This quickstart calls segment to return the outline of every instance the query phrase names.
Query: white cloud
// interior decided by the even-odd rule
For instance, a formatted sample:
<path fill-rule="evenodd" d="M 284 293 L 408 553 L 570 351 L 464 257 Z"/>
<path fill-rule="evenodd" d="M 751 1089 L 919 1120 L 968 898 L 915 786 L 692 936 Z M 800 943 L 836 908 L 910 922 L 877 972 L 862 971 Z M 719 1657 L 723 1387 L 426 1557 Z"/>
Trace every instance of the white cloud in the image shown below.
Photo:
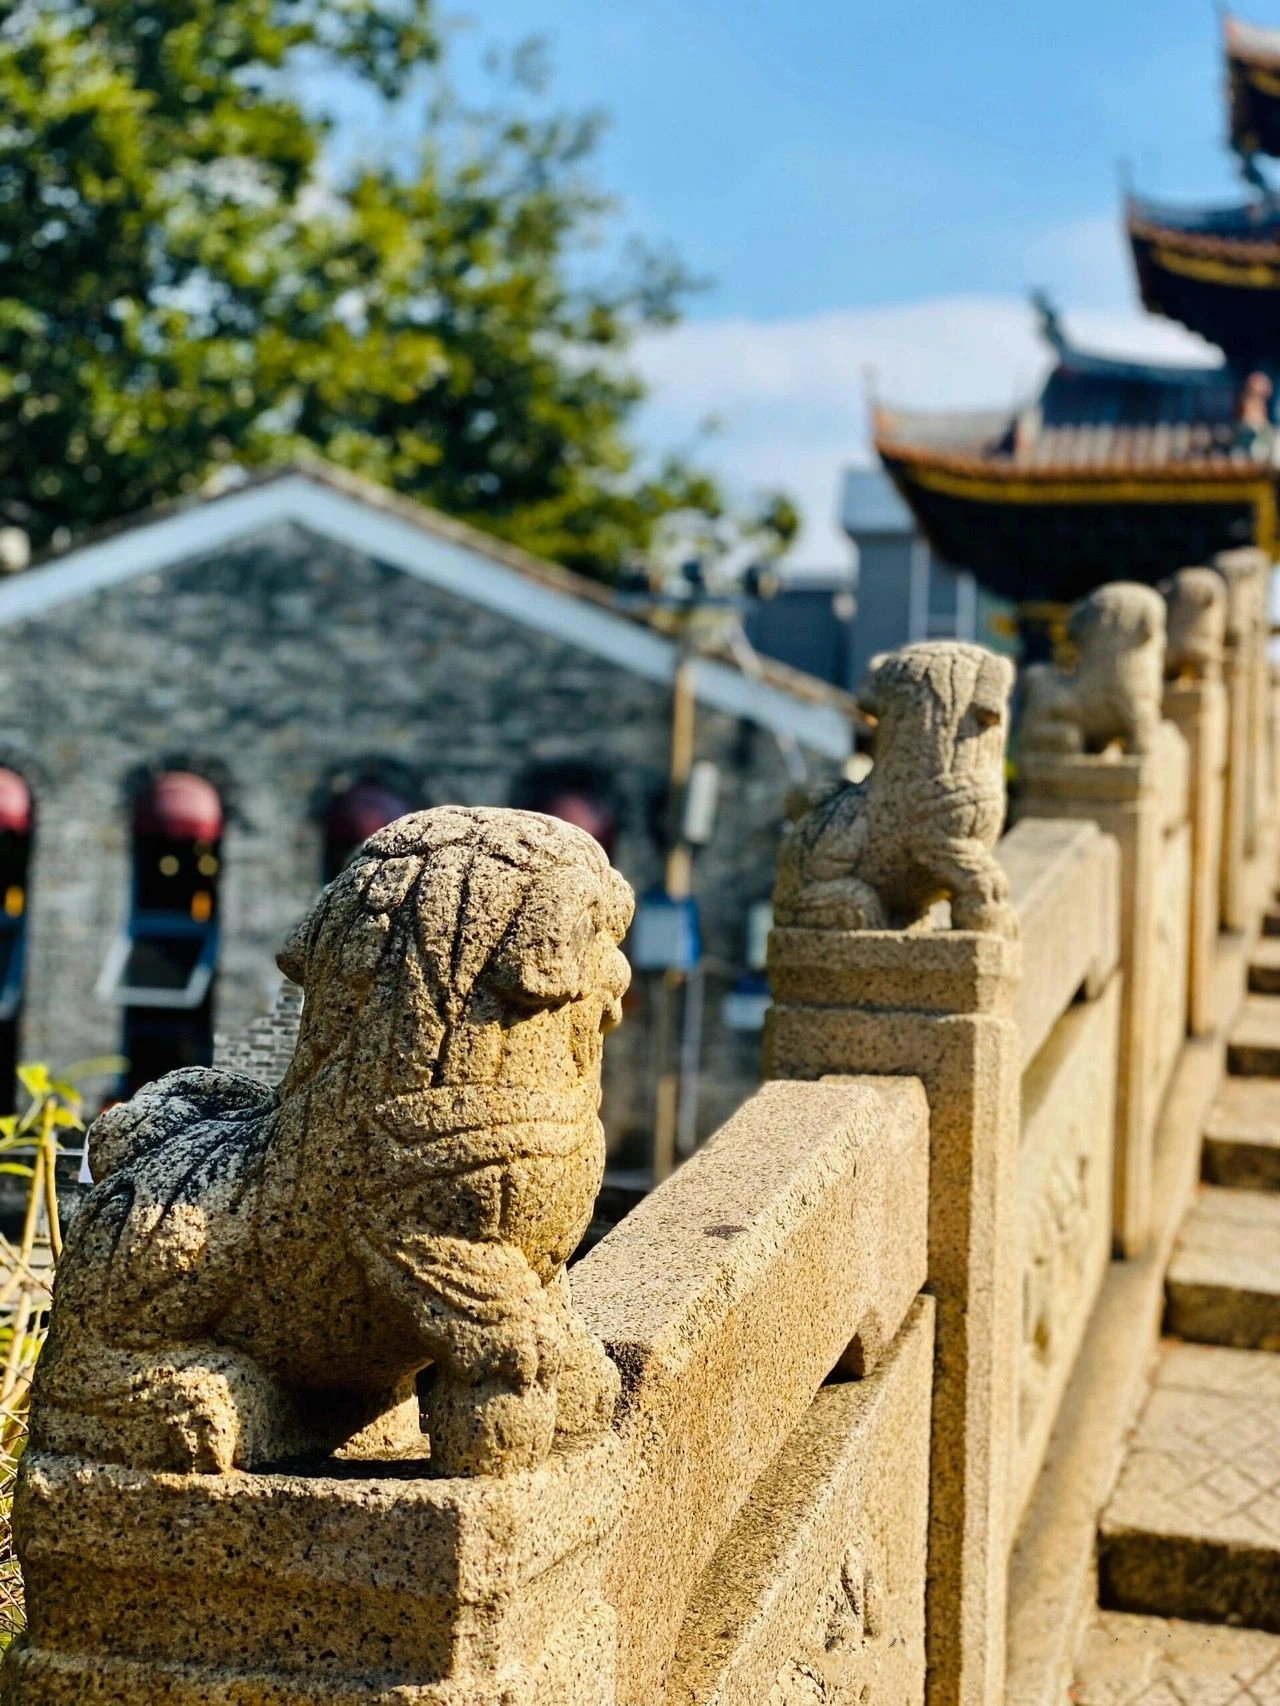
<path fill-rule="evenodd" d="M 807 526 L 792 559 L 798 567 L 836 567 L 848 562 L 848 546 L 836 522 L 841 474 L 848 465 L 869 461 L 867 374 L 884 400 L 909 406 L 949 408 L 1010 405 L 1035 390 L 1047 368 L 1046 352 L 1027 304 L 1013 297 L 945 297 L 904 306 L 828 312 L 773 322 L 734 318 L 690 322 L 644 343 L 638 361 L 653 391 L 641 425 L 646 441 L 658 447 L 690 442 L 709 415 L 721 420 L 724 429 L 698 450 L 734 490 L 781 486 L 800 499 Z M 1067 316 L 1068 330 L 1083 347 L 1115 354 L 1215 362 L 1217 353 L 1173 324 L 1145 317 L 1139 311 L 1095 309 Z M 1095 235 L 1083 227 L 1057 244 L 1059 257 L 1073 249 L 1082 273 L 1090 267 Z"/>

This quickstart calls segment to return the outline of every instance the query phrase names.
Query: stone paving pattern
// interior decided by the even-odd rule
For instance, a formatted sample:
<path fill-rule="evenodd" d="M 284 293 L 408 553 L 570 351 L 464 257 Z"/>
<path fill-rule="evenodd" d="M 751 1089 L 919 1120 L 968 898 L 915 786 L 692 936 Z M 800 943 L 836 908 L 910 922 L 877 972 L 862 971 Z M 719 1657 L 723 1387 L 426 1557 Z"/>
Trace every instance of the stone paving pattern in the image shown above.
<path fill-rule="evenodd" d="M 1149 1400 L 1136 1428 L 1099 1536 L 1100 1579 L 1103 1602 L 1117 1608 L 1274 1628 L 1280 1619 L 1276 1582 L 1280 1579 L 1280 1359 L 1270 1353 L 1194 1345 L 1174 1345 L 1162 1353 Z"/>
<path fill-rule="evenodd" d="M 1280 1637 L 1261 1632 L 1100 1612 L 1085 1641 L 1071 1698 L 1080 1706 L 1280 1706 Z"/>

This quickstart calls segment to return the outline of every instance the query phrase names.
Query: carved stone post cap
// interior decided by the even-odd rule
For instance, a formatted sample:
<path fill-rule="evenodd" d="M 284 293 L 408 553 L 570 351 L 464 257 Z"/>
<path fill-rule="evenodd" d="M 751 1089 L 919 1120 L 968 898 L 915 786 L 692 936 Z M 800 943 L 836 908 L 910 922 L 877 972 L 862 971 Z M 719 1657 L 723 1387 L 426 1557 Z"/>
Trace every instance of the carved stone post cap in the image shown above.
<path fill-rule="evenodd" d="M 800 803 L 780 856 L 773 911 L 778 925 L 802 928 L 877 931 L 923 923 L 937 900 L 950 899 L 955 928 L 1012 935 L 1017 925 L 1005 903 L 1003 878 L 990 854 L 1005 816 L 1004 764 L 1013 669 L 1009 661 L 971 643 L 920 642 L 874 659 L 859 698 L 877 721 L 873 767 L 863 783 L 819 791 Z"/>
<path fill-rule="evenodd" d="M 1209 567 L 1186 567 L 1160 585 L 1168 606 L 1168 632 L 1165 673 L 1169 681 L 1214 679 L 1220 674 L 1227 624 L 1227 588 L 1222 576 Z"/>

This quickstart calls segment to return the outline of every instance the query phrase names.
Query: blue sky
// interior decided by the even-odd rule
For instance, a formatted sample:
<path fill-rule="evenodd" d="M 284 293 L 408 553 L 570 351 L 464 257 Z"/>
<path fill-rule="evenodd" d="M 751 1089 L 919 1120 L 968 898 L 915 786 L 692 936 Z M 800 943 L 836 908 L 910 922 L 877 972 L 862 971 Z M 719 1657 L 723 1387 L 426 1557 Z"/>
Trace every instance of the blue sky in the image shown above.
<path fill-rule="evenodd" d="M 1051 289 L 1078 335 L 1110 348 L 1206 354 L 1175 328 L 1139 316 L 1118 228 L 1118 163 L 1127 159 L 1139 189 L 1173 199 L 1232 198 L 1236 185 L 1224 146 L 1223 72 L 1213 0 L 751 0 L 463 0 L 474 23 L 458 40 L 464 66 L 479 40 L 547 36 L 560 103 L 608 108 L 614 120 L 598 162 L 598 177 L 623 200 L 629 225 L 650 239 L 669 242 L 714 286 L 692 303 L 688 325 L 638 352 L 655 391 L 641 428 L 651 443 L 685 442 L 708 414 L 726 423 L 704 454 L 740 487 L 782 482 L 802 497 L 810 522 L 796 557 L 802 565 L 836 565 L 846 556 L 834 519 L 841 468 L 867 457 L 864 370 L 874 368 L 882 394 L 905 403 L 957 405 L 1009 401 L 1037 382 L 1043 359 L 1024 303 L 1031 284 Z M 1280 24 L 1280 0 L 1255 0 L 1252 21 Z"/>

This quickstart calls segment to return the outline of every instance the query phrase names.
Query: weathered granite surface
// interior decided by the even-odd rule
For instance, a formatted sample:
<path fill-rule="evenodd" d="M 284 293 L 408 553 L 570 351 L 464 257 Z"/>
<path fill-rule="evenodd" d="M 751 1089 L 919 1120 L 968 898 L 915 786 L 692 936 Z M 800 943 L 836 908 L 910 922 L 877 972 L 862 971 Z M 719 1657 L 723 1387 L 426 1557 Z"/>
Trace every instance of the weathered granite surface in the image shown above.
<path fill-rule="evenodd" d="M 1003 768 L 1013 670 L 1009 662 L 974 645 L 942 641 L 910 645 L 875 662 L 863 699 L 877 721 L 874 765 L 863 784 L 844 783 L 810 801 L 783 841 L 774 900 L 775 923 L 785 927 L 856 930 L 894 929 L 919 925 L 936 901 L 950 899 L 953 928 L 1013 935 L 1017 922 L 1007 903 L 1007 883 L 991 852 L 1003 826 L 1005 795 Z"/>
<path fill-rule="evenodd" d="M 1138 756 L 1151 751 L 1161 717 L 1161 687 L 1164 670 L 1166 625 L 1165 602 L 1154 589 L 1137 583 L 1114 582 L 1100 588 L 1073 608 L 1068 633 L 1078 655 L 1074 670 L 1067 671 L 1052 665 L 1034 665 L 1023 672 L 1023 711 L 1018 744 L 1023 753 L 1096 753 L 1119 741 L 1126 752 Z"/>
<path fill-rule="evenodd" d="M 402 819 L 377 835 L 324 895 L 279 956 L 282 970 L 307 993 L 297 1048 L 279 1092 L 217 1068 L 176 1072 L 98 1119 L 88 1137 L 95 1187 L 75 1220 L 60 1267 L 50 1335 L 34 1389 L 34 1447 L 144 1468 L 224 1473 L 319 1449 L 374 1455 L 420 1444 L 415 1374 L 434 1367 L 425 1409 L 437 1473 L 491 1473 L 533 1465 L 548 1453 L 554 1431 L 580 1432 L 608 1421 L 617 1385 L 612 1367 L 569 1310 L 563 1267 L 586 1228 L 604 1167 L 598 1114 L 602 1031 L 617 1021 L 630 972 L 617 946 L 631 918 L 631 893 L 590 836 L 553 818 L 502 810 L 443 808 Z"/>
<path fill-rule="evenodd" d="M 1268 1352 L 1173 1344 L 1161 1356 L 1147 1404 L 1132 1435 L 1120 1475 L 1099 1530 L 1100 1600 L 1105 1607 L 1280 1630 L 1280 1357 Z"/>
<path fill-rule="evenodd" d="M 1168 681 L 1202 681 L 1220 679 L 1227 624 L 1227 592 L 1223 577 L 1212 569 L 1205 567 L 1189 567 L 1179 571 L 1159 586 L 1168 606 L 1165 672 Z"/>
<path fill-rule="evenodd" d="M 624 1378 L 615 1427 L 632 1454 L 626 1503 L 606 1571 L 606 1591 L 619 1616 L 618 1706 L 652 1706 L 661 1699 L 686 1610 L 753 1490 L 810 1412 L 816 1391 L 839 1364 L 848 1374 L 868 1374 L 889 1353 L 926 1277 L 929 1122 L 924 1091 L 908 1077 L 811 1084 L 769 1083 L 698 1153 L 643 1202 L 574 1269 L 574 1297 L 589 1327 L 606 1343 Z M 900 1473 L 911 1474 L 913 1443 Z"/>
<path fill-rule="evenodd" d="M 621 1511 L 620 1443 L 610 1429 L 620 1385 L 614 1365 L 571 1308 L 564 1268 L 589 1219 L 605 1160 L 598 1112 L 603 1034 L 617 1021 L 629 971 L 618 946 L 632 915 L 632 895 L 591 836 L 554 818 L 505 810 L 444 808 L 405 817 L 372 838 L 280 952 L 281 970 L 306 993 L 296 1049 L 280 1089 L 220 1068 L 175 1072 L 95 1122 L 88 1141 L 96 1184 L 73 1223 L 59 1268 L 49 1344 L 40 1362 L 14 1528 L 28 1588 L 29 1635 L 5 1661 L 5 1706 L 47 1706 L 86 1697 L 121 1702 L 415 1701 L 424 1706 L 612 1706 L 614 1620 L 601 1595 L 605 1542 Z"/>
<path fill-rule="evenodd" d="M 924 1599 L 933 1301 L 919 1298 L 885 1359 L 867 1379 L 827 1384 L 759 1482 L 705 1573 L 684 1620 L 666 1694 L 667 1706 L 861 1706 L 865 1700 L 916 1706 L 924 1700 Z"/>

